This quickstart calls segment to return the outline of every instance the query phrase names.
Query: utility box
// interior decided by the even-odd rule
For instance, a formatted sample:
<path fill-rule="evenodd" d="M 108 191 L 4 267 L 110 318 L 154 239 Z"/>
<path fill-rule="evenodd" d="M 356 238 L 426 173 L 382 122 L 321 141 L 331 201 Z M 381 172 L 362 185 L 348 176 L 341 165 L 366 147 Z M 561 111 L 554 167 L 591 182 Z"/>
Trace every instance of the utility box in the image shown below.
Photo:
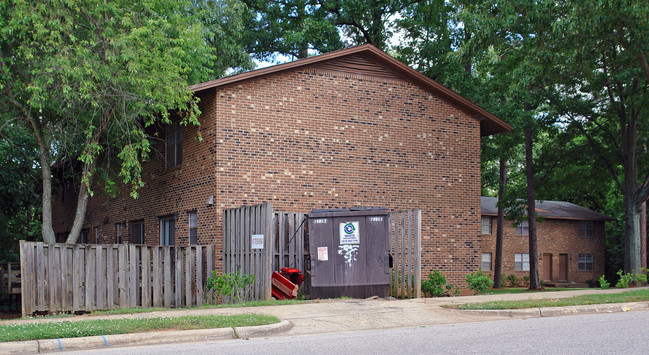
<path fill-rule="evenodd" d="M 311 296 L 315 298 L 333 298 L 345 296 L 356 298 L 364 298 L 372 296 L 387 297 L 390 291 L 390 266 L 389 216 L 387 208 L 353 208 L 341 210 L 314 210 L 308 216 L 309 249 L 311 261 Z"/>

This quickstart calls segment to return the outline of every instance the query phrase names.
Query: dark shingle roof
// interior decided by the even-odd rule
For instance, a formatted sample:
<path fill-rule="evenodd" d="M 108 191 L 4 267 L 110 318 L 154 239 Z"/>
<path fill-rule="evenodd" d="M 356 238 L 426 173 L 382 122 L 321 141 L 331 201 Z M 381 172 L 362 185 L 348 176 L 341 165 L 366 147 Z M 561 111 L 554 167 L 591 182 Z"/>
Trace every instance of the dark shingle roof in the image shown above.
<path fill-rule="evenodd" d="M 613 218 L 591 210 L 568 202 L 558 201 L 540 201 L 536 200 L 536 209 L 537 215 L 547 218 L 562 219 L 585 220 L 592 220 L 596 221 L 605 220 L 613 220 Z M 497 206 L 496 206 L 498 199 L 495 197 L 481 197 L 481 205 L 482 215 L 497 215 Z"/>

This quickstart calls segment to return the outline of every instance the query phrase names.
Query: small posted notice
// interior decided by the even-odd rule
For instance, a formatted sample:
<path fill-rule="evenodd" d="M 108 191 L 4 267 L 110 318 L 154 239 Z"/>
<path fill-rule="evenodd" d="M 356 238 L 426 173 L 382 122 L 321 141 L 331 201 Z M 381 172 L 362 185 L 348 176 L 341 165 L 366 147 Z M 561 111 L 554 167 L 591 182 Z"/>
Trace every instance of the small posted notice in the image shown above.
<path fill-rule="evenodd" d="M 328 261 L 328 247 L 319 247 L 317 248 L 318 256 L 318 261 Z"/>
<path fill-rule="evenodd" d="M 258 234 L 256 235 L 252 235 L 251 238 L 251 248 L 254 249 L 264 249 L 264 235 L 262 234 Z"/>
<path fill-rule="evenodd" d="M 359 221 L 353 221 L 349 222 L 340 223 L 339 232 L 340 230 L 340 245 L 355 244 L 360 244 L 360 240 Z"/>

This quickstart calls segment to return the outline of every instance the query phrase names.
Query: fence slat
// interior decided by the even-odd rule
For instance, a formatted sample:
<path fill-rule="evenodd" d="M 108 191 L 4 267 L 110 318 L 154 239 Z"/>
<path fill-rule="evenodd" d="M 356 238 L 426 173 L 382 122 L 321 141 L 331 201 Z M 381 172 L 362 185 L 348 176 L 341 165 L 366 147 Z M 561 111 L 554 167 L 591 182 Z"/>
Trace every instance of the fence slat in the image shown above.
<path fill-rule="evenodd" d="M 183 281 L 183 254 L 182 250 L 178 247 L 173 247 L 175 255 L 175 280 L 174 299 L 174 303 L 175 307 L 182 307 L 182 299 L 183 295 L 182 291 Z"/>
<path fill-rule="evenodd" d="M 152 247 L 152 252 L 153 266 L 152 264 L 153 272 L 153 307 L 162 307 L 162 276 L 161 272 L 162 268 L 161 248 L 158 246 Z"/>
<path fill-rule="evenodd" d="M 171 246 L 164 246 L 162 248 L 164 256 L 164 277 L 163 281 L 164 285 L 163 293 L 164 307 L 171 307 L 173 300 L 172 273 L 174 273 L 172 261 L 172 250 L 173 250 Z"/>
<path fill-rule="evenodd" d="M 199 245 L 196 248 L 196 261 L 195 265 L 196 275 L 195 289 L 196 293 L 196 306 L 202 306 L 204 297 L 203 280 L 203 274 L 204 270 L 203 265 L 203 252 L 204 248 Z"/>
<path fill-rule="evenodd" d="M 193 250 L 191 246 L 186 248 L 185 265 L 185 306 L 190 307 L 193 303 L 193 283 L 192 281 L 194 277 L 193 266 L 194 265 Z"/>
<path fill-rule="evenodd" d="M 105 268 L 106 266 L 104 258 L 104 248 L 100 245 L 95 245 L 95 265 L 96 295 L 96 309 L 105 309 L 106 291 L 106 279 Z"/>
<path fill-rule="evenodd" d="M 60 295 L 61 311 L 65 311 L 69 309 L 68 306 L 68 291 L 69 273 L 68 269 L 67 246 L 62 246 L 59 248 L 60 258 L 60 268 L 61 284 Z"/>
<path fill-rule="evenodd" d="M 151 277 L 150 272 L 151 268 L 150 257 L 150 253 L 149 248 L 140 245 L 136 247 L 140 250 L 141 260 L 141 271 L 142 275 L 141 282 L 141 307 L 151 307 Z"/>
<path fill-rule="evenodd" d="M 84 251 L 86 264 L 85 271 L 85 306 L 83 310 L 88 311 L 92 311 L 94 308 L 95 302 L 94 304 L 96 294 L 95 289 L 95 265 L 96 267 L 95 258 L 96 254 L 92 252 L 92 247 L 86 245 Z"/>
<path fill-rule="evenodd" d="M 114 309 L 115 291 L 115 286 L 114 282 L 115 278 L 115 271 L 114 249 L 112 245 L 106 245 L 106 266 L 107 264 L 106 273 L 106 309 Z"/>
<path fill-rule="evenodd" d="M 119 278 L 118 282 L 119 286 L 119 304 L 120 308 L 124 308 L 128 307 L 129 303 L 128 298 L 128 279 L 129 273 L 128 250 L 127 245 L 120 244 L 118 245 L 119 265 Z"/>

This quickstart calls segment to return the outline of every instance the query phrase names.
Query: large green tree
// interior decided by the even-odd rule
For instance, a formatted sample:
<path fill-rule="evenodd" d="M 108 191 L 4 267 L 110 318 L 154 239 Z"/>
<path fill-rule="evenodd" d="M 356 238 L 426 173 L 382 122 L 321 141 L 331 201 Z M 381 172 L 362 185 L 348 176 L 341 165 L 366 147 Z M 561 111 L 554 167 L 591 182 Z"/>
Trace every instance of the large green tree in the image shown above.
<path fill-rule="evenodd" d="M 538 99 L 530 101 L 538 115 L 584 137 L 600 155 L 601 170 L 606 170 L 624 196 L 625 224 L 625 271 L 639 270 L 642 264 L 640 216 L 643 204 L 649 196 L 649 167 L 646 146 L 648 125 L 646 104 L 649 86 L 649 66 L 646 58 L 649 52 L 649 44 L 645 37 L 649 30 L 649 5 L 646 1 L 628 0 L 603 0 L 592 2 L 565 0 L 561 1 L 528 1 L 512 3 L 505 1 L 463 1 L 465 19 L 481 28 L 480 37 L 483 46 L 492 46 L 496 43 L 505 43 L 500 51 L 505 58 L 514 53 L 521 53 L 521 60 L 510 68 L 535 80 L 512 81 L 512 85 L 524 85 Z"/>
<path fill-rule="evenodd" d="M 8 108 L 13 117 L 32 133 L 38 148 L 42 182 L 42 231 L 45 242 L 55 242 L 51 216 L 52 178 L 51 168 L 53 161 L 77 160 L 79 188 L 75 220 L 67 243 L 76 242 L 82 225 L 91 188 L 99 171 L 115 171 L 121 181 L 131 186 L 133 196 L 142 184 L 141 163 L 152 150 L 145 128 L 157 122 L 170 122 L 170 112 L 177 112 L 184 123 L 198 124 L 197 100 L 187 86 L 211 77 L 214 55 L 206 42 L 204 28 L 194 15 L 187 12 L 193 7 L 190 1 L 105 1 L 95 0 L 73 1 L 27 1 L 16 0 L 2 2 L 0 10 L 0 104 Z M 113 161 L 118 161 L 117 168 L 108 168 Z"/>

